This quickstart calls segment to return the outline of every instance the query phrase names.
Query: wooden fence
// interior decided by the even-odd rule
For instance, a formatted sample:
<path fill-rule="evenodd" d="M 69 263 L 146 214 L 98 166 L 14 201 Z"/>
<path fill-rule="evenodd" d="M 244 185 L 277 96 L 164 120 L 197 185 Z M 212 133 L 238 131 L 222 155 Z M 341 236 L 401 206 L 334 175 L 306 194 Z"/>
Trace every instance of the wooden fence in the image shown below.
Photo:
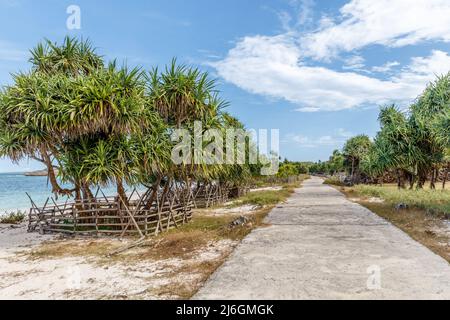
<path fill-rule="evenodd" d="M 42 233 L 61 233 L 83 235 L 98 235 L 102 234 L 109 235 L 155 235 L 191 221 L 193 204 L 192 200 L 180 201 L 174 192 L 163 197 L 159 196 L 150 205 L 144 204 L 145 195 L 140 195 L 135 199 L 131 196 L 126 202 L 116 197 L 95 197 L 90 201 L 58 203 L 50 197 L 43 207 L 38 207 L 30 197 L 32 208 L 30 209 L 28 231 L 33 232 L 38 231 Z M 137 193 L 136 189 L 133 194 Z"/>

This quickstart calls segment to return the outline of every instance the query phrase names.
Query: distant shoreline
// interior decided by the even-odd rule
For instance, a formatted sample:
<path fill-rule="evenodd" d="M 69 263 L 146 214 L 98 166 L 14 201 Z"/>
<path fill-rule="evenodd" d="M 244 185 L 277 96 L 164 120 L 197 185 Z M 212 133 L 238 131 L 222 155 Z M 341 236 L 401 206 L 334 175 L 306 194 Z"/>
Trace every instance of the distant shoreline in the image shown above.
<path fill-rule="evenodd" d="M 45 170 L 40 170 L 28 172 L 22 173 L 26 176 L 33 177 L 33 176 L 38 177 L 43 176 L 47 176 L 47 170 L 43 169 Z"/>

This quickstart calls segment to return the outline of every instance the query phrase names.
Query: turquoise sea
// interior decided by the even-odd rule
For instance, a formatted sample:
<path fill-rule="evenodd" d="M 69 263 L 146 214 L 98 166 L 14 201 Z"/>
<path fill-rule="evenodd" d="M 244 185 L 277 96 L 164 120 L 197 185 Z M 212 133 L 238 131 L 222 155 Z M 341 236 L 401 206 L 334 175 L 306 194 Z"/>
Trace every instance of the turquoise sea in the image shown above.
<path fill-rule="evenodd" d="M 35 203 L 39 206 L 43 206 L 47 198 L 52 196 L 51 188 L 47 183 L 47 177 L 27 177 L 20 173 L 0 173 L 0 213 L 7 211 L 24 210 L 28 210 L 31 205 L 26 193 L 30 194 Z M 114 188 L 103 188 L 104 193 L 109 196 L 115 194 Z M 58 202 L 64 202 L 65 199 L 60 198 Z M 97 190 L 93 190 L 94 193 Z"/>

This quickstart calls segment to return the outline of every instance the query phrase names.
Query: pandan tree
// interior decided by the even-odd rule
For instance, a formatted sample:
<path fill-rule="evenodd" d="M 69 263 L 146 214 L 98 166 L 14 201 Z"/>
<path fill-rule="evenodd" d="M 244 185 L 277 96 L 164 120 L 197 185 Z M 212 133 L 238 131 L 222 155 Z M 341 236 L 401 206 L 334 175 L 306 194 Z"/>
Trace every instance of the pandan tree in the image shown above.
<path fill-rule="evenodd" d="M 450 170 L 450 111 L 448 110 L 437 118 L 433 127 L 437 141 L 443 146 L 444 150 L 442 161 L 443 173 L 442 188 L 445 189 L 446 184 Z"/>
<path fill-rule="evenodd" d="M 410 125 L 406 114 L 393 105 L 381 109 L 379 118 L 381 130 L 377 135 L 373 146 L 374 152 L 373 157 L 377 159 L 376 166 L 385 172 L 390 171 L 394 172 L 397 176 L 397 183 L 399 188 L 406 188 L 405 179 L 408 179 L 411 188 L 413 188 L 416 172 L 416 165 L 424 160 L 423 154 L 417 146 L 415 142 L 415 134 Z"/>
<path fill-rule="evenodd" d="M 138 165 L 136 142 L 144 136 L 143 127 L 147 134 L 157 135 L 161 133 L 153 130 L 155 120 L 160 119 L 158 114 L 148 107 L 148 100 L 145 95 L 145 83 L 139 69 L 129 70 L 125 67 L 119 69 L 114 62 L 105 67 L 103 62 L 89 43 L 70 38 L 66 38 L 61 46 L 47 41 L 32 51 L 32 70 L 27 73 L 21 73 L 14 76 L 14 83 L 3 90 L 1 97 L 0 112 L 4 126 L 0 130 L 0 154 L 16 161 L 26 158 L 32 158 L 45 164 L 53 192 L 57 195 L 75 195 L 76 200 L 92 198 L 90 187 L 94 185 L 116 184 L 119 197 L 126 199 L 123 183 L 136 181 L 139 169 L 133 165 Z M 73 184 L 73 189 L 65 189 L 60 186 L 55 173 L 55 167 L 63 181 Z"/>
<path fill-rule="evenodd" d="M 30 72 L 13 75 L 13 84 L 6 87 L 0 92 L 0 156 L 8 156 L 14 161 L 30 158 L 42 162 L 47 168 L 49 181 L 55 194 L 74 196 L 78 201 L 93 199 L 92 186 L 115 185 L 119 196 L 126 206 L 125 184 L 142 184 L 148 187 L 147 205 L 151 206 L 163 185 L 161 204 L 172 186 L 177 187 L 183 182 L 189 187 L 192 181 L 244 181 L 251 173 L 252 167 L 247 163 L 233 165 L 213 164 L 205 162 L 174 164 L 171 157 L 175 142 L 171 140 L 171 134 L 177 129 L 194 130 L 196 121 L 201 123 L 202 133 L 210 129 L 226 130 L 230 125 L 244 127 L 238 120 L 222 112 L 227 103 L 220 98 L 215 81 L 206 74 L 195 68 L 177 64 L 175 60 L 162 72 L 155 69 L 148 73 L 117 66 L 115 62 L 105 63 L 88 41 L 80 41 L 73 38 L 66 38 L 61 45 L 46 41 L 32 50 L 31 67 Z M 204 140 L 196 152 L 201 152 L 210 141 Z M 60 185 L 60 180 L 73 187 L 65 188 Z"/>
<path fill-rule="evenodd" d="M 344 155 L 338 150 L 334 150 L 328 162 L 329 172 L 331 175 L 335 175 L 340 172 L 344 171 Z"/>
<path fill-rule="evenodd" d="M 180 164 L 172 163 L 166 170 L 157 177 L 153 189 L 156 190 L 161 182 L 164 186 L 163 194 L 169 192 L 169 186 L 175 181 L 183 183 L 190 189 L 193 181 L 200 183 L 209 183 L 220 175 L 222 169 L 220 165 L 209 164 L 201 157 L 195 157 L 195 154 L 201 154 L 208 141 L 200 141 L 200 145 L 193 142 L 194 133 L 202 137 L 205 131 L 215 128 L 221 129 L 221 110 L 228 104 L 220 99 L 216 86 L 216 81 L 210 78 L 207 73 L 203 73 L 199 69 L 180 64 L 174 59 L 161 73 L 158 69 L 153 69 L 146 75 L 147 81 L 147 93 L 150 104 L 163 120 L 170 131 L 183 129 L 189 131 L 192 137 L 191 143 L 192 151 L 188 158 Z M 201 132 L 194 132 L 196 124 L 200 124 Z"/>
<path fill-rule="evenodd" d="M 419 98 L 416 103 L 411 106 L 409 121 L 409 125 L 414 133 L 414 142 L 418 150 L 420 150 L 420 158 L 416 163 L 418 178 L 418 188 L 422 188 L 428 177 L 431 173 L 431 188 L 435 190 L 435 185 L 440 167 L 444 162 L 445 154 L 447 146 L 443 143 L 439 133 L 435 130 L 436 126 L 436 121 L 442 117 L 447 117 L 450 110 L 450 73 L 440 77 L 435 81 L 429 84 L 422 95 Z"/>
<path fill-rule="evenodd" d="M 345 162 L 350 174 L 351 179 L 352 183 L 359 183 L 361 180 L 361 171 L 360 164 L 362 160 L 368 153 L 371 147 L 372 143 L 369 137 L 365 135 L 359 135 L 349 139 L 346 143 L 343 149 L 343 154 L 345 158 Z"/>
<path fill-rule="evenodd" d="M 27 73 L 18 73 L 13 76 L 13 85 L 7 87 L 2 91 L 0 109 L 4 125 L 0 130 L 0 155 L 8 156 L 14 161 L 18 161 L 24 158 L 31 158 L 43 163 L 47 167 L 49 181 L 55 194 L 68 195 L 75 191 L 62 188 L 59 184 L 55 172 L 55 166 L 61 173 L 63 168 L 59 164 L 59 160 L 62 150 L 62 143 L 78 131 L 72 120 L 76 114 L 76 110 L 70 110 L 71 102 L 72 86 L 78 77 L 83 77 L 103 67 L 103 62 L 100 56 L 96 55 L 94 50 L 88 41 L 80 41 L 66 37 L 61 47 L 49 41 L 40 44 L 31 51 L 30 61 L 32 65 L 31 71 Z"/>

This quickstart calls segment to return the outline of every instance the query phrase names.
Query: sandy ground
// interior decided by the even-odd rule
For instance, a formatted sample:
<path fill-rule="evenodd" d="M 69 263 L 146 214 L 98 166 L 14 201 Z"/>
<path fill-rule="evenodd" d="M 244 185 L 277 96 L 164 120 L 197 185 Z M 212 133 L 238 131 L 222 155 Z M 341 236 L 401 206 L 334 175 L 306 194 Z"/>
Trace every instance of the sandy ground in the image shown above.
<path fill-rule="evenodd" d="M 233 207 L 216 208 L 204 210 L 200 211 L 206 215 L 215 216 L 238 215 L 248 215 L 252 214 L 257 210 L 261 208 L 259 206 L 251 205 L 241 205 L 243 206 Z"/>
<path fill-rule="evenodd" d="M 271 226 L 255 230 L 241 242 L 225 263 L 216 272 L 193 299 L 450 299 L 450 266 L 445 260 L 411 238 L 406 234 L 369 210 L 346 199 L 344 195 L 333 188 L 322 184 L 323 180 L 315 177 L 303 183 L 304 187 L 300 189 L 283 205 L 279 206 L 270 213 L 266 221 Z"/>
<path fill-rule="evenodd" d="M 212 242 L 196 252 L 178 259 L 135 259 L 145 253 L 140 247 L 123 253 L 131 259 L 113 259 L 109 260 L 100 254 L 60 253 L 56 255 L 34 254 L 47 246 L 51 248 L 65 246 L 69 248 L 88 246 L 120 248 L 132 241 L 120 241 L 116 239 L 80 239 L 76 240 L 62 239 L 58 236 L 42 235 L 26 232 L 26 225 L 13 226 L 0 224 L 0 299 L 156 299 L 181 298 L 170 293 L 177 291 L 176 287 L 183 283 L 184 291 L 199 287 L 205 279 L 203 273 L 197 267 L 203 263 L 217 262 L 229 255 L 236 245 L 237 241 L 225 240 Z M 232 208 L 216 208 L 203 211 L 207 214 L 215 216 L 251 214 L 259 208 L 249 204 Z M 280 190 L 281 187 L 254 189 L 253 191 Z"/>
<path fill-rule="evenodd" d="M 56 240 L 50 236 L 42 236 L 36 233 L 28 234 L 24 225 L 12 229 L 9 225 L 0 225 L 0 299 L 163 299 L 172 298 L 176 299 L 181 297 L 170 293 L 177 291 L 176 286 L 181 284 L 194 287 L 199 286 L 204 276 L 195 267 L 202 263 L 216 260 L 228 255 L 236 243 L 225 240 L 209 243 L 205 248 L 180 259 L 135 259 L 146 250 L 138 248 L 126 252 L 125 259 L 109 259 L 104 256 L 83 254 L 54 256 L 35 256 L 32 252 L 37 252 L 48 244 L 55 243 L 72 248 L 76 246 L 83 248 L 91 245 L 98 246 L 107 245 L 111 247 L 120 247 L 127 243 L 116 240 L 107 239 L 93 240 Z"/>
<path fill-rule="evenodd" d="M 280 186 L 275 186 L 271 187 L 268 187 L 252 189 L 251 188 L 250 192 L 269 191 L 278 191 L 282 190 L 282 187 Z"/>

